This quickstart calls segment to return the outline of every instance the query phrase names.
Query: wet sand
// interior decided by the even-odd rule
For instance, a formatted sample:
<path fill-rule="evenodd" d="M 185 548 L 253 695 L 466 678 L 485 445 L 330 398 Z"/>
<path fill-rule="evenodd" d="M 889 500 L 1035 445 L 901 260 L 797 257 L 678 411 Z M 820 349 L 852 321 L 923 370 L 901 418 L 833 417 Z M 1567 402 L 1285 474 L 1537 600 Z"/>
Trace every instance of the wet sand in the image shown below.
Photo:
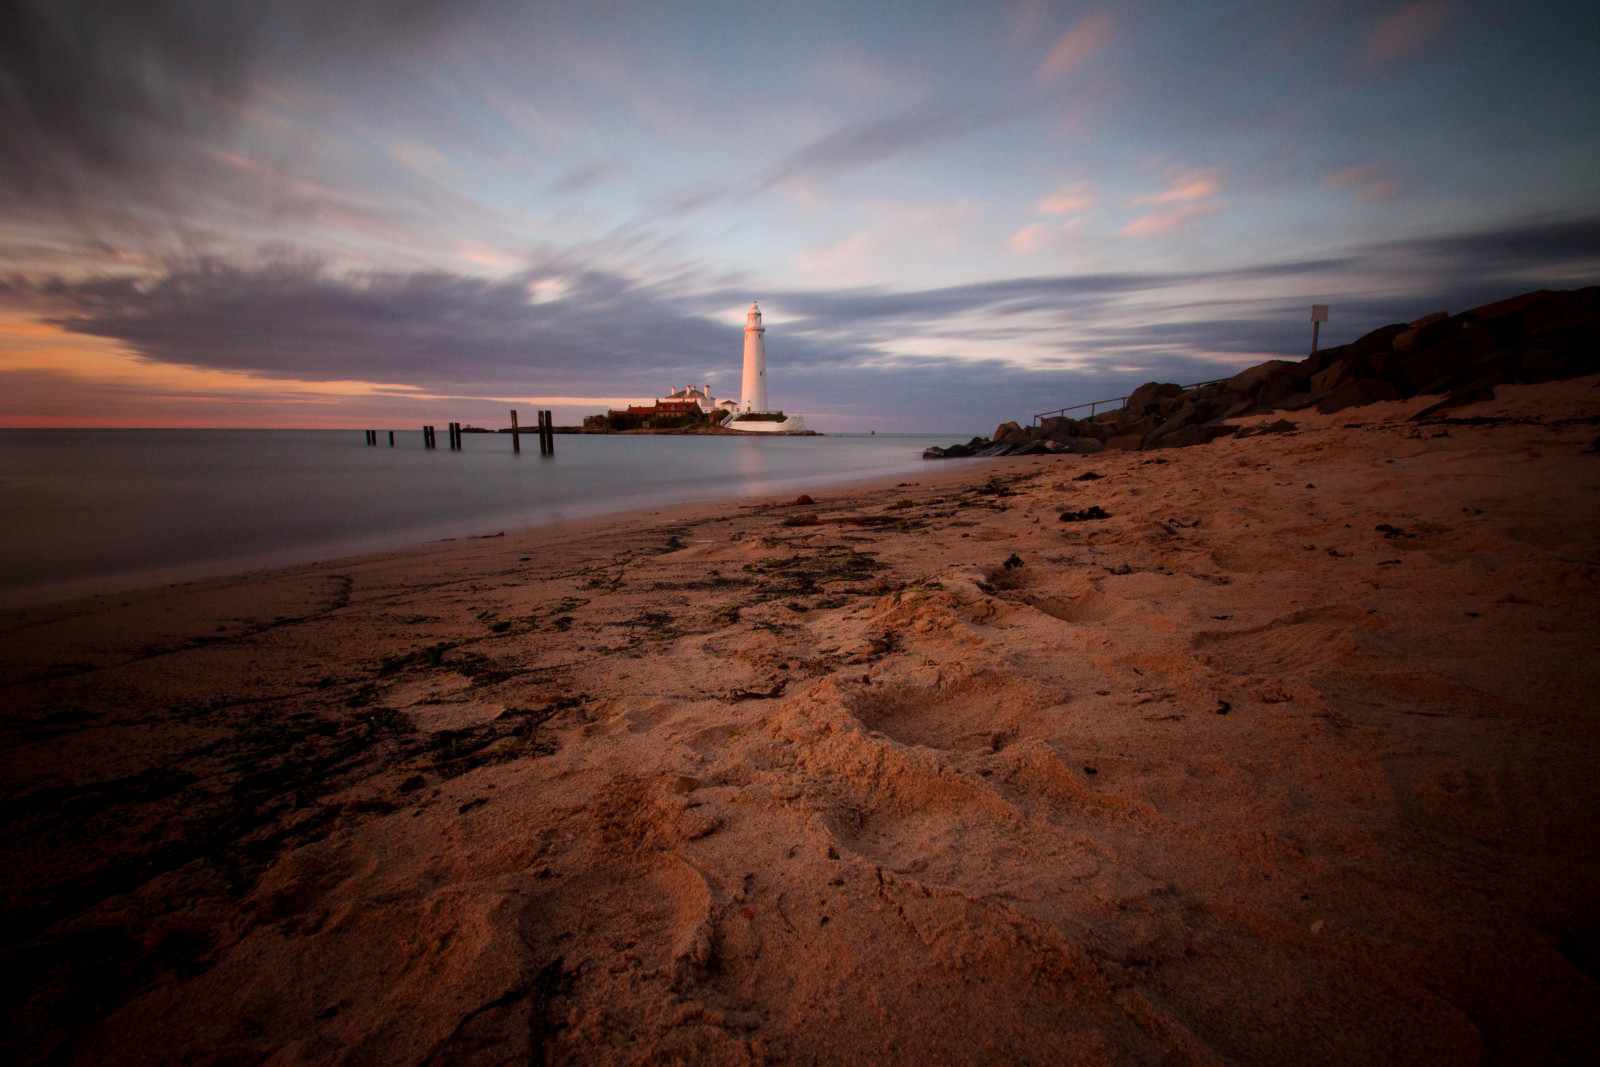
<path fill-rule="evenodd" d="M 1299 430 L 1172 450 L 936 464 L 906 484 L 817 490 L 807 506 L 702 505 L 37 608 L 2 616 L 5 1047 L 12 1062 L 118 1063 L 1583 1063 L 1600 1047 L 1600 454 L 1600 378 L 1515 388 L 1424 425 L 1404 421 L 1430 398 L 1292 418 Z"/>

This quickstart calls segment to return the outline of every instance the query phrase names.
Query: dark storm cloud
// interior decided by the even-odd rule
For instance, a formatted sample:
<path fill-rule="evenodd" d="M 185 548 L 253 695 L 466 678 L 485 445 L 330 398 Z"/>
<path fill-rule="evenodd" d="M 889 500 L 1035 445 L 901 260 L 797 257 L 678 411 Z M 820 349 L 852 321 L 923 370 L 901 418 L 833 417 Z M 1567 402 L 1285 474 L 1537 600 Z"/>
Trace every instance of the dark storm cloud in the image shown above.
<path fill-rule="evenodd" d="M 1494 230 L 1468 234 L 1446 236 L 1382 246 L 1395 252 L 1460 263 L 1469 263 L 1488 270 L 1501 270 L 1527 267 L 1544 268 L 1575 265 L 1593 270 L 1600 265 L 1600 216 L 1524 223 Z"/>
<path fill-rule="evenodd" d="M 274 55 L 304 65 L 341 57 L 359 61 L 400 46 L 417 47 L 445 32 L 472 5 L 441 0 L 173 0 L 12 0 L 0 5 L 0 206 L 13 211 L 54 211 L 82 221 L 97 197 L 160 201 L 168 178 L 194 166 L 202 146 L 218 142 L 254 90 L 256 73 L 264 57 Z"/>
<path fill-rule="evenodd" d="M 117 339 L 150 360 L 318 381 L 357 379 L 401 383 L 433 391 L 466 394 L 591 391 L 610 394 L 627 382 L 685 375 L 707 365 L 705 354 L 738 349 L 740 333 L 680 310 L 654 292 L 594 270 L 563 279 L 561 298 L 533 304 L 528 286 L 549 279 L 535 273 L 493 280 L 442 273 L 330 275 L 314 264 L 299 263 L 250 270 L 219 264 L 199 264 L 147 284 L 124 279 L 41 287 L 32 298 L 57 300 L 63 309 L 51 320 L 74 332 Z"/>

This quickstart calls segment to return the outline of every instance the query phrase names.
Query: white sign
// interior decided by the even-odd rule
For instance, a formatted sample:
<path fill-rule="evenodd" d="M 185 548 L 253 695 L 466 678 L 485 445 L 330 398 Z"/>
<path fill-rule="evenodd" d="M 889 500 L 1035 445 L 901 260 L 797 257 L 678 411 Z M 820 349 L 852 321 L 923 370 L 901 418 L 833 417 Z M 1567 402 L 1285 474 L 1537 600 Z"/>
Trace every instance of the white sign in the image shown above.
<path fill-rule="evenodd" d="M 1320 323 L 1327 322 L 1329 309 L 1328 305 L 1313 305 L 1311 311 L 1311 321 L 1315 323 Z"/>

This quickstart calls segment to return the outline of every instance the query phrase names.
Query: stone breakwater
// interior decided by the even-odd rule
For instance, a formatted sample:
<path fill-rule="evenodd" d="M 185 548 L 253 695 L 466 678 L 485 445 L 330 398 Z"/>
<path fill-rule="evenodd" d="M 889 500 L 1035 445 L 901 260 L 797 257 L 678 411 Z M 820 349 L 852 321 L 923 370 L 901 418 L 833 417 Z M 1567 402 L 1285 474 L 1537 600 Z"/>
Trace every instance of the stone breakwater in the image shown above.
<path fill-rule="evenodd" d="M 1082 419 L 1052 417 L 1031 428 L 1007 421 L 991 437 L 925 451 L 926 458 L 983 457 L 1056 453 L 1094 454 L 1106 450 L 1145 450 L 1205 444 L 1221 437 L 1295 429 L 1288 420 L 1246 429 L 1228 420 L 1270 412 L 1312 409 L 1324 415 L 1372 403 L 1436 394 L 1441 398 L 1412 417 L 1422 419 L 1448 409 L 1492 398 L 1496 386 L 1564 380 L 1600 371 L 1600 286 L 1568 291 L 1539 290 L 1452 315 L 1439 310 L 1408 323 L 1386 325 L 1349 344 L 1325 349 L 1299 361 L 1272 360 L 1247 369 L 1227 380 L 1187 389 L 1172 383 L 1147 382 L 1132 393 L 1121 408 Z"/>

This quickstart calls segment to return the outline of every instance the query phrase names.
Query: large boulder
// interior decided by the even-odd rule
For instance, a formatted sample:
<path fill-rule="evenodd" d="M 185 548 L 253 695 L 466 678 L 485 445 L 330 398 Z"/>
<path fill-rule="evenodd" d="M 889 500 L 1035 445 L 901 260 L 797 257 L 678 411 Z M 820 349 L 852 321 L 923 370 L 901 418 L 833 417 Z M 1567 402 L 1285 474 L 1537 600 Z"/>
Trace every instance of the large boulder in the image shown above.
<path fill-rule="evenodd" d="M 1093 437 L 1081 436 L 1072 439 L 1068 446 L 1069 452 L 1076 455 L 1092 455 L 1103 451 L 1106 446 L 1100 441 Z"/>
<path fill-rule="evenodd" d="M 1338 361 L 1312 376 L 1309 382 L 1310 392 L 1314 394 L 1326 393 L 1349 381 L 1365 376 L 1369 373 L 1364 360 L 1359 358 L 1353 358 Z"/>
<path fill-rule="evenodd" d="M 1600 313 L 1596 310 L 1600 302 L 1600 288 L 1589 287 L 1584 289 L 1550 294 L 1526 311 L 1520 321 L 1519 336 L 1525 339 L 1557 332 L 1566 332 L 1600 325 Z"/>
<path fill-rule="evenodd" d="M 1476 354 L 1470 340 L 1459 333 L 1421 351 L 1397 352 L 1383 366 L 1382 377 L 1391 382 L 1405 395 L 1413 395 L 1430 387 L 1437 388 L 1439 384 L 1476 362 Z"/>
<path fill-rule="evenodd" d="M 1450 319 L 1446 312 L 1441 311 L 1430 314 L 1412 322 L 1409 329 L 1393 338 L 1391 345 L 1395 351 L 1406 352 L 1418 350 L 1435 343 L 1460 327 L 1458 323 Z"/>
<path fill-rule="evenodd" d="M 1144 439 L 1142 435 L 1136 434 L 1127 434 L 1113 437 L 1105 442 L 1105 449 L 1110 450 L 1123 450 L 1134 451 L 1139 449 Z"/>
<path fill-rule="evenodd" d="M 1480 322 L 1493 323 L 1517 314 L 1551 295 L 1553 291 L 1541 289 L 1514 297 L 1473 308 L 1463 314 L 1463 317 L 1469 317 Z"/>
<path fill-rule="evenodd" d="M 1208 443 L 1219 434 L 1211 427 L 1204 424 L 1190 424 L 1164 436 L 1155 442 L 1146 441 L 1145 448 L 1161 448 L 1184 447 Z"/>
<path fill-rule="evenodd" d="M 1400 394 L 1392 383 L 1378 378 L 1367 378 L 1347 382 L 1320 399 L 1316 409 L 1323 414 L 1331 414 L 1349 407 L 1400 399 Z"/>
<path fill-rule="evenodd" d="M 1042 419 L 1039 429 L 1044 439 L 1063 443 L 1068 442 L 1078 435 L 1076 420 L 1059 416 Z"/>
<path fill-rule="evenodd" d="M 1182 386 L 1172 383 L 1148 382 L 1134 390 L 1123 405 L 1121 422 L 1128 423 L 1143 417 L 1162 399 L 1181 395 L 1184 391 Z"/>
<path fill-rule="evenodd" d="M 1289 383 L 1292 389 L 1297 365 L 1293 362 L 1281 360 L 1271 360 L 1239 372 L 1225 383 L 1224 388 L 1227 393 L 1243 396 L 1257 397 L 1259 402 L 1258 394 L 1268 381 L 1280 379 Z"/>
<path fill-rule="evenodd" d="M 1002 442 L 1014 437 L 1020 439 L 1024 437 L 1025 433 L 1017 422 L 1011 421 L 999 425 L 992 436 L 992 440 L 996 443 Z"/>

